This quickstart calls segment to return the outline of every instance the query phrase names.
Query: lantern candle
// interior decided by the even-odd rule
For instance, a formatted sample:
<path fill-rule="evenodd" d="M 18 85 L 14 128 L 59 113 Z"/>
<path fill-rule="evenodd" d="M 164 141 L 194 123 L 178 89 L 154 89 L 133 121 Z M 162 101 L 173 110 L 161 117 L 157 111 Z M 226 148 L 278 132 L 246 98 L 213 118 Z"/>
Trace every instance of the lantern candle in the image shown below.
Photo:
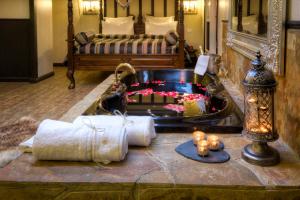
<path fill-rule="evenodd" d="M 248 102 L 251 103 L 257 103 L 257 99 L 254 97 L 250 97 L 249 99 L 248 97 Z"/>
<path fill-rule="evenodd" d="M 218 150 L 220 147 L 220 141 L 218 136 L 214 135 L 208 137 L 208 141 L 209 149 L 214 150 Z"/>
<path fill-rule="evenodd" d="M 262 133 L 269 133 L 269 130 L 266 128 L 262 126 L 260 129 Z"/>
<path fill-rule="evenodd" d="M 256 128 L 251 128 L 250 130 L 253 132 L 262 134 L 266 134 L 270 132 L 268 129 L 269 128 L 267 128 L 262 125 L 260 127 Z"/>
<path fill-rule="evenodd" d="M 198 142 L 197 145 L 197 151 L 200 156 L 207 156 L 209 152 L 208 143 L 206 140 L 202 140 Z"/>
<path fill-rule="evenodd" d="M 204 140 L 205 140 L 206 135 L 205 134 L 204 132 L 200 131 L 197 131 L 193 132 L 193 139 L 194 145 L 197 145 L 198 142 Z"/>
<path fill-rule="evenodd" d="M 266 106 L 262 106 L 261 105 L 260 110 L 266 111 L 268 108 Z"/>

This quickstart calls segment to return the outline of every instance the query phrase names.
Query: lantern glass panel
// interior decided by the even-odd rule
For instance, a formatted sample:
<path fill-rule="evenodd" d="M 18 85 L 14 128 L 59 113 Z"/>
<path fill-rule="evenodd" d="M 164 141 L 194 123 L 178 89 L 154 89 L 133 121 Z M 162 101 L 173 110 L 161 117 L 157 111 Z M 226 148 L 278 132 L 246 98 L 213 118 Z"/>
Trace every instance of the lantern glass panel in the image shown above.
<path fill-rule="evenodd" d="M 258 88 L 246 87 L 245 104 L 245 129 L 248 134 L 253 135 L 257 134 L 262 136 L 265 135 L 265 139 L 272 137 L 274 132 L 273 123 L 273 94 L 274 92 L 272 88 Z"/>

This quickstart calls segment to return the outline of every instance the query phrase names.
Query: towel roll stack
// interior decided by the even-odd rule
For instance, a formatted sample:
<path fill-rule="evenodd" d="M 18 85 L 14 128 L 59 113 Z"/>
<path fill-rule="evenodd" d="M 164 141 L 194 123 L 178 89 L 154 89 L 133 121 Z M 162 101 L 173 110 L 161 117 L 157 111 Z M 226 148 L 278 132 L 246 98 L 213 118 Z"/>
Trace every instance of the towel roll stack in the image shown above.
<path fill-rule="evenodd" d="M 49 120 L 44 120 L 39 126 L 39 127 L 33 141 L 33 155 L 39 160 L 53 160 L 76 161 L 90 161 L 101 162 L 107 164 L 113 161 L 120 161 L 124 159 L 128 151 L 128 140 L 125 128 L 120 124 L 116 124 L 113 126 L 107 126 L 99 128 L 96 127 L 92 124 L 82 124 L 82 126 L 76 126 L 73 124 L 59 121 Z"/>
<path fill-rule="evenodd" d="M 128 145 L 141 146 L 150 146 L 152 139 L 156 137 L 154 126 L 154 122 L 151 117 L 143 116 L 132 116 L 128 117 L 118 116 L 103 116 L 79 116 L 73 123 L 51 120 L 44 120 L 39 126 L 35 136 L 19 145 L 25 152 L 32 152 L 35 157 L 39 160 L 73 161 L 92 161 L 107 164 L 114 161 L 120 161 L 124 159 L 128 151 Z"/>
<path fill-rule="evenodd" d="M 117 116 L 98 115 L 96 116 L 80 116 L 75 119 L 73 123 L 75 125 L 79 127 L 81 127 L 87 122 L 91 122 L 97 129 L 102 128 L 104 128 L 108 126 L 112 126 L 116 127 L 121 126 L 125 126 L 127 135 L 128 135 L 128 139 L 129 145 L 134 146 L 149 146 L 151 143 L 152 139 L 156 137 L 156 134 L 154 126 L 154 120 L 149 116 L 127 116 L 129 117 Z"/>

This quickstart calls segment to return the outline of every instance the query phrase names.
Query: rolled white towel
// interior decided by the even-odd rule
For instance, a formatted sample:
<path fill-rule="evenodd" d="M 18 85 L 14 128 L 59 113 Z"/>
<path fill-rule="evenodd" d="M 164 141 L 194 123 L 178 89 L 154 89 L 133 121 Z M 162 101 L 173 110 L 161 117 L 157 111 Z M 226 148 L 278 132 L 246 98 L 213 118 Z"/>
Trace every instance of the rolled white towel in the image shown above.
<path fill-rule="evenodd" d="M 33 135 L 31 138 L 27 140 L 22 142 L 22 143 L 19 144 L 20 149 L 24 152 L 27 153 L 32 153 L 32 149 L 34 137 Z"/>
<path fill-rule="evenodd" d="M 101 162 L 107 164 L 113 161 L 120 161 L 124 159 L 128 151 L 128 139 L 124 126 L 108 126 L 103 129 L 97 129 L 91 124 L 84 124 L 80 127 L 73 124 L 59 121 L 49 120 L 44 120 L 39 126 L 39 127 L 33 141 L 33 155 L 39 160 L 85 161 L 90 161 Z"/>
<path fill-rule="evenodd" d="M 149 116 L 129 116 L 125 117 L 121 116 L 112 116 L 102 115 L 99 115 L 95 116 L 80 116 L 75 119 L 73 123 L 74 124 L 78 126 L 82 126 L 83 122 L 87 120 L 89 121 L 97 127 L 95 128 L 104 128 L 107 126 L 119 126 L 124 124 L 126 128 L 126 133 L 127 131 L 129 145 L 136 146 L 149 146 L 151 143 L 152 139 L 156 137 L 156 134 L 154 126 L 154 120 Z"/>
<path fill-rule="evenodd" d="M 107 164 L 111 162 L 112 161 L 119 161 L 124 160 L 125 157 L 128 152 L 128 136 L 126 132 L 126 129 L 122 126 L 117 127 L 115 126 L 107 126 L 109 127 L 105 127 L 104 134 L 95 134 L 95 139 L 93 140 L 94 144 L 92 145 L 94 154 L 92 157 L 93 157 L 93 161 L 97 162 L 101 162 L 105 164 Z"/>

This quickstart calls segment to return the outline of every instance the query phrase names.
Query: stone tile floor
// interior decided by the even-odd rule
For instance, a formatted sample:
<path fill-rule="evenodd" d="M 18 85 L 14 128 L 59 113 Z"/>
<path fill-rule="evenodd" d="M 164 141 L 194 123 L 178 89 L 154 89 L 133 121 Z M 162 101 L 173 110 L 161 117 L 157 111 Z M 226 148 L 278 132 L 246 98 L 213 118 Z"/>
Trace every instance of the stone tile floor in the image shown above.
<path fill-rule="evenodd" d="M 67 69 L 62 67 L 53 68 L 56 75 L 38 83 L 10 82 L 0 82 L 0 126 L 6 125 L 15 122 L 21 117 L 29 115 L 38 120 L 41 120 L 47 118 L 58 119 L 75 104 L 85 96 L 108 76 L 111 73 L 80 71 L 76 72 L 75 75 L 77 85 L 75 90 L 68 90 L 67 87 L 69 82 L 65 75 Z"/>

